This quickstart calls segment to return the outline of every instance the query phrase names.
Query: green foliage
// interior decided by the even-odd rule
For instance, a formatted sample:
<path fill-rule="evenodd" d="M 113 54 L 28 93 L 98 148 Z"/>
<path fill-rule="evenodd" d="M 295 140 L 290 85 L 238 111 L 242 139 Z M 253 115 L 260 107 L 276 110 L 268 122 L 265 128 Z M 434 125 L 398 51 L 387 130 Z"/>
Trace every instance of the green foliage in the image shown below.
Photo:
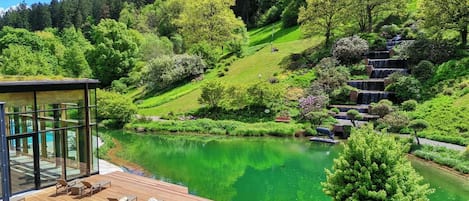
<path fill-rule="evenodd" d="M 267 108 L 274 109 L 276 109 L 284 103 L 284 99 L 285 89 L 281 87 L 278 87 L 273 84 L 271 84 L 267 82 L 261 82 L 263 81 L 250 85 L 247 89 L 249 100 L 250 105 L 257 106 L 263 106 Z"/>
<path fill-rule="evenodd" d="M 292 27 L 298 24 L 298 11 L 301 5 L 302 1 L 303 0 L 292 0 L 283 11 L 281 15 L 282 24 L 284 28 L 287 28 Z"/>
<path fill-rule="evenodd" d="M 302 34 L 298 26 L 287 28 L 282 28 L 282 22 L 278 22 L 266 26 L 254 29 L 248 30 L 249 38 L 249 46 L 256 49 L 262 48 L 267 43 L 271 42 L 275 44 L 279 43 L 288 42 L 302 39 Z"/>
<path fill-rule="evenodd" d="M 343 17 L 346 6 L 343 1 L 331 0 L 324 1 L 316 0 L 306 0 L 307 4 L 306 7 L 301 7 L 299 11 L 299 15 L 298 20 L 301 24 L 302 29 L 307 35 L 311 35 L 317 33 L 325 34 L 326 39 L 326 47 L 330 44 L 333 31 L 341 24 L 344 18 Z"/>
<path fill-rule="evenodd" d="M 411 74 L 421 82 L 424 82 L 432 78 L 435 71 L 435 67 L 434 66 L 431 62 L 426 60 L 422 60 L 415 66 L 411 68 Z"/>
<path fill-rule="evenodd" d="M 242 20 L 237 19 L 230 7 L 235 5 L 235 0 L 201 0 L 199 1 L 189 1 L 185 2 L 183 10 L 175 22 L 179 27 L 179 31 L 188 45 L 189 47 L 201 41 L 207 42 L 209 44 L 214 47 L 220 47 L 228 41 L 241 37 L 234 32 L 234 31 L 245 26 Z"/>
<path fill-rule="evenodd" d="M 455 45 L 448 41 L 440 40 L 431 40 L 423 38 L 420 38 L 412 42 L 406 42 L 400 45 L 401 47 L 400 53 L 400 57 L 406 59 L 410 65 L 414 65 L 418 63 L 423 60 L 427 60 L 435 64 L 440 64 L 449 60 L 455 56 L 456 50 Z"/>
<path fill-rule="evenodd" d="M 331 108 L 330 111 L 336 114 L 340 113 L 340 110 L 339 109 L 334 107 L 335 108 Z"/>
<path fill-rule="evenodd" d="M 206 66 L 201 57 L 184 54 L 185 55 L 163 56 L 150 60 L 144 70 L 144 81 L 149 89 L 153 90 L 157 89 L 163 89 L 170 86 L 175 83 L 183 80 L 188 78 L 192 78 L 199 75 L 203 73 Z"/>
<path fill-rule="evenodd" d="M 468 24 L 469 22 L 468 17 L 469 13 L 468 4 L 466 0 L 445 1 L 431 1 L 427 0 L 421 2 L 421 8 L 425 24 L 428 27 L 433 27 L 435 32 L 441 36 L 441 32 L 445 30 L 457 30 L 460 34 L 460 41 L 463 48 L 467 42 L 467 38 Z"/>
<path fill-rule="evenodd" d="M 360 120 L 364 117 L 359 113 L 360 112 L 354 109 L 351 110 L 348 110 L 346 114 L 347 114 L 347 118 L 349 118 L 354 126 L 356 126 L 355 120 Z"/>
<path fill-rule="evenodd" d="M 469 57 L 466 57 L 459 60 L 451 60 L 442 64 L 437 67 L 435 74 L 432 79 L 432 83 L 435 83 L 446 80 L 454 79 L 468 75 L 469 75 L 469 68 L 466 67 L 469 66 Z"/>
<path fill-rule="evenodd" d="M 409 100 L 402 102 L 401 105 L 402 110 L 407 111 L 413 111 L 417 108 L 417 104 L 418 104 L 416 100 Z"/>
<path fill-rule="evenodd" d="M 386 91 L 391 91 L 396 93 L 396 97 L 403 101 L 406 100 L 412 99 L 416 99 L 418 100 L 421 96 L 422 91 L 422 87 L 420 81 L 415 78 L 411 76 L 400 76 L 397 80 L 397 81 L 392 83 L 385 88 Z"/>
<path fill-rule="evenodd" d="M 416 110 L 410 114 L 414 119 L 423 119 L 429 123 L 429 127 L 419 133 L 419 136 L 432 139 L 458 144 L 465 145 L 469 144 L 469 125 L 465 122 L 469 122 L 469 106 L 467 103 L 469 100 L 469 95 L 465 95 L 460 97 L 439 95 L 437 97 L 418 105 Z"/>
<path fill-rule="evenodd" d="M 92 33 L 93 41 L 95 48 L 89 52 L 87 56 L 89 65 L 92 67 L 95 77 L 99 79 L 104 86 L 109 86 L 113 80 L 116 80 L 127 75 L 135 65 L 138 54 L 138 41 L 134 34 L 127 28 L 125 24 L 117 22 L 114 20 L 104 19 L 97 26 L 93 27 Z"/>
<path fill-rule="evenodd" d="M 371 109 L 370 113 L 376 115 L 377 115 L 381 118 L 394 111 L 393 104 L 392 102 L 386 99 L 382 99 L 377 103 L 372 103 L 371 105 Z"/>
<path fill-rule="evenodd" d="M 359 130 L 353 130 L 349 139 L 338 159 L 334 159 L 333 172 L 326 170 L 327 178 L 327 182 L 322 183 L 324 192 L 335 200 L 428 200 L 427 195 L 433 193 L 428 184 L 422 184 L 423 178 L 417 174 L 404 154 L 404 148 L 392 138 L 388 136 L 375 133 L 371 128 L 364 128 Z"/>
<path fill-rule="evenodd" d="M 375 51 L 382 50 L 386 50 L 386 39 L 382 37 L 377 33 L 359 33 L 358 36 L 363 39 L 364 39 L 368 42 L 370 51 L 371 50 L 377 50 Z"/>
<path fill-rule="evenodd" d="M 275 136 L 294 136 L 295 132 L 300 130 L 304 127 L 300 124 L 290 124 L 270 122 L 260 123 L 245 123 L 237 121 L 221 120 L 216 121 L 208 119 L 196 119 L 198 120 L 180 121 L 171 121 L 173 120 L 154 122 L 137 122 L 126 125 L 126 129 L 132 129 L 143 128 L 147 131 L 154 132 L 159 132 L 163 131 L 167 132 L 188 133 L 215 134 L 239 136 L 264 136 L 268 135 Z"/>
<path fill-rule="evenodd" d="M 0 57 L 0 70 L 1 74 L 8 75 L 49 75 L 60 74 L 60 71 L 53 66 L 49 59 L 52 56 L 44 52 L 34 52 L 30 47 L 21 45 L 11 44 L 6 48 L 2 50 L 2 54 Z"/>
<path fill-rule="evenodd" d="M 146 34 L 145 36 L 144 34 L 144 39 L 140 48 L 140 54 L 143 61 L 149 61 L 154 58 L 156 58 L 163 55 L 172 55 L 173 53 L 173 47 L 174 49 L 172 42 L 166 37 L 157 37 L 156 35 L 150 34 Z"/>
<path fill-rule="evenodd" d="M 334 90 L 339 89 L 344 86 L 346 85 L 346 83 L 349 79 L 350 74 L 347 68 L 341 66 L 339 67 L 338 67 L 321 68 L 317 70 L 317 74 L 318 78 L 313 82 L 312 87 L 313 88 L 313 86 L 317 85 L 327 94 L 331 94 Z M 311 89 L 314 91 L 317 91 L 317 89 Z"/>
<path fill-rule="evenodd" d="M 110 128 L 122 128 L 124 125 L 132 120 L 134 115 L 137 113 L 137 107 L 133 104 L 131 99 L 129 98 L 114 92 L 110 92 L 97 89 L 97 96 L 98 116 L 100 121 L 104 120 L 105 125 Z"/>
<path fill-rule="evenodd" d="M 275 22 L 281 19 L 282 10 L 280 10 L 277 6 L 273 5 L 272 7 L 268 9 L 265 13 L 260 16 L 260 18 L 257 22 L 257 26 L 264 26 Z"/>
<path fill-rule="evenodd" d="M 221 82 L 217 81 L 209 81 L 211 82 L 207 82 L 201 87 L 202 93 L 199 99 L 198 99 L 201 104 L 205 104 L 210 108 L 215 108 L 220 106 L 221 101 L 225 95 L 225 88 L 226 88 Z"/>
<path fill-rule="evenodd" d="M 448 149 L 444 147 L 423 145 L 421 148 L 412 153 L 417 156 L 424 159 L 433 161 L 441 165 L 447 166 L 456 170 L 462 173 L 467 174 L 469 173 L 469 161 L 465 157 L 464 153 L 462 154 L 458 151 Z"/>
<path fill-rule="evenodd" d="M 369 47 L 367 41 L 357 36 L 351 36 L 353 37 L 348 37 L 339 39 L 335 44 L 333 48 L 333 56 L 337 59 L 343 64 L 353 64 L 359 62 L 362 58 L 363 55 L 368 51 Z"/>
<path fill-rule="evenodd" d="M 393 112 L 386 115 L 382 118 L 378 119 L 378 123 L 383 125 L 383 126 L 388 128 L 389 131 L 395 133 L 399 133 L 402 129 L 407 127 L 410 121 L 408 116 L 407 113 L 400 111 L 395 111 L 397 112 Z"/>
<path fill-rule="evenodd" d="M 204 41 L 201 42 L 193 44 L 189 50 L 191 54 L 197 55 L 204 59 L 204 60 L 210 68 L 213 68 L 216 64 L 221 53 L 219 49 L 212 46 L 208 43 Z"/>
<path fill-rule="evenodd" d="M 389 24 L 391 25 L 383 25 L 380 30 L 381 32 L 384 36 L 385 37 L 389 39 L 393 38 L 395 36 L 400 33 L 400 29 L 397 25 L 393 24 Z"/>

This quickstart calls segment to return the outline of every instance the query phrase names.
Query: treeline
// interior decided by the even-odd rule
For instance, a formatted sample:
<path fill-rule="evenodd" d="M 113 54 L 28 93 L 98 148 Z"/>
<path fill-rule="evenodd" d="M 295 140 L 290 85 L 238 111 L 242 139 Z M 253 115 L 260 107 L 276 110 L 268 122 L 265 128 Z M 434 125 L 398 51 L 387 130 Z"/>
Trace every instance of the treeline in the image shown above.
<path fill-rule="evenodd" d="M 87 2 L 68 0 L 59 2 L 53 0 L 50 5 L 42 4 L 36 4 L 27 9 L 24 4 L 14 12 L 8 11 L 1 20 L 7 20 L 17 12 L 24 11 L 30 16 L 37 11 L 32 8 L 47 7 L 51 13 L 55 1 L 62 10 L 60 13 L 70 13 L 68 17 L 62 16 L 58 22 L 59 26 L 49 27 L 50 23 L 56 23 L 53 19 L 55 15 L 50 15 L 51 21 L 39 26 L 24 19 L 24 28 L 14 28 L 10 26 L 4 26 L 0 32 L 0 73 L 4 75 L 62 75 L 68 77 L 91 77 L 99 79 L 104 87 L 111 87 L 123 93 L 130 86 L 147 86 L 149 90 L 161 90 L 172 86 L 178 82 L 193 79 L 204 73 L 206 69 L 214 67 L 222 54 L 239 55 L 248 41 L 245 25 L 242 20 L 236 17 L 231 7 L 235 5 L 233 0 L 208 0 L 194 1 L 176 0 L 156 1 L 150 4 L 146 1 L 137 2 L 124 2 L 117 7 L 122 9 L 108 13 L 111 19 L 101 19 L 96 25 L 93 16 L 105 17 L 105 15 L 94 15 L 94 11 L 102 13 L 107 10 L 95 10 L 96 6 L 89 6 L 90 10 L 78 8 L 100 1 Z M 94 20 L 81 23 L 76 16 L 81 12 L 91 14 L 86 18 Z M 48 14 L 41 14 L 27 19 L 42 21 L 47 21 Z M 102 1 L 104 8 L 114 1 Z M 80 6 L 66 12 L 73 5 Z M 40 27 L 35 31 L 30 31 L 31 27 Z M 47 20 L 38 20 L 43 17 Z"/>
<path fill-rule="evenodd" d="M 35 3 L 29 6 L 23 2 L 17 6 L 8 10 L 0 16 L 0 27 L 7 26 L 18 28 L 24 28 L 33 31 L 42 30 L 49 27 L 61 29 L 67 28 L 73 26 L 77 28 L 84 28 L 91 25 L 95 25 L 99 23 L 101 19 L 109 19 L 119 20 L 122 9 L 131 7 L 140 8 L 154 3 L 161 4 L 171 0 L 61 0 L 51 0 L 51 3 Z M 248 27 L 262 26 L 277 21 L 282 20 L 285 27 L 297 25 L 298 11 L 300 7 L 306 5 L 306 0 L 259 0 L 255 1 L 249 0 L 237 0 L 231 8 L 234 12 L 236 16 L 240 17 Z"/>

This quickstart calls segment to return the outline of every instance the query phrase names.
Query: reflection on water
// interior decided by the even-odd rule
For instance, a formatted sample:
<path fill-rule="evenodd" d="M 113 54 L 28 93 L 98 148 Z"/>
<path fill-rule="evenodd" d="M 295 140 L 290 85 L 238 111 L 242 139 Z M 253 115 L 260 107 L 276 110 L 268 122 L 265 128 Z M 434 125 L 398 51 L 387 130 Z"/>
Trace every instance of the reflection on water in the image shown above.
<path fill-rule="evenodd" d="M 201 136 L 143 135 L 133 135 L 116 132 L 111 134 L 120 141 L 125 149 L 119 155 L 140 165 L 153 174 L 157 178 L 165 181 L 188 186 L 191 193 L 218 201 L 231 200 L 254 200 L 258 201 L 269 200 L 332 200 L 322 192 L 321 182 L 325 181 L 324 168 L 331 168 L 333 159 L 337 157 L 341 147 L 314 143 L 305 140 L 281 138 L 244 138 L 209 136 Z M 445 183 L 437 193 L 442 192 L 443 196 L 453 195 L 452 191 L 461 192 L 459 185 L 446 190 L 447 185 Z M 454 201 L 467 201 L 469 199 L 459 195 Z M 432 197 L 432 200 L 447 200 L 439 197 Z M 432 177 L 440 172 L 431 172 Z"/>
<path fill-rule="evenodd" d="M 429 183 L 431 187 L 435 189 L 435 193 L 429 196 L 430 199 L 436 201 L 469 201 L 469 179 L 461 177 L 455 175 L 441 170 L 429 164 L 419 160 L 412 160 L 412 165 L 417 171 L 421 175 L 425 178 L 425 182 Z"/>

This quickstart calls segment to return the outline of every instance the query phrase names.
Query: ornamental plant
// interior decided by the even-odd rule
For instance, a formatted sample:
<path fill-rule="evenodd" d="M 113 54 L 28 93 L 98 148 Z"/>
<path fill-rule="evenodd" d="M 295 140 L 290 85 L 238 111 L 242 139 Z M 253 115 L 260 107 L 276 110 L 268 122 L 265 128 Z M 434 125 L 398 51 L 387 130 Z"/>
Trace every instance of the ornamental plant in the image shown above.
<path fill-rule="evenodd" d="M 309 96 L 300 99 L 299 102 L 299 107 L 301 114 L 303 118 L 307 118 L 307 115 L 312 112 L 315 112 L 322 111 L 323 108 L 327 105 L 329 100 L 327 96 L 322 95 L 318 95 L 314 96 L 313 95 L 309 95 Z"/>
<path fill-rule="evenodd" d="M 434 191 L 430 189 L 428 184 L 423 184 L 423 178 L 415 172 L 405 155 L 403 146 L 395 141 L 391 136 L 379 134 L 373 131 L 369 126 L 358 130 L 352 130 L 352 133 L 338 159 L 334 159 L 334 164 L 332 170 L 326 169 L 327 181 L 322 183 L 323 191 L 335 201 L 352 200 L 363 200 L 376 201 L 380 200 L 399 201 L 405 200 L 424 201 L 430 200 L 426 196 Z"/>
<path fill-rule="evenodd" d="M 365 40 L 357 36 L 353 36 L 351 37 L 347 37 L 339 39 L 335 44 L 333 48 L 333 56 L 341 62 L 341 64 L 353 64 L 359 62 L 362 58 L 363 55 L 368 51 L 369 47 L 368 42 Z"/>

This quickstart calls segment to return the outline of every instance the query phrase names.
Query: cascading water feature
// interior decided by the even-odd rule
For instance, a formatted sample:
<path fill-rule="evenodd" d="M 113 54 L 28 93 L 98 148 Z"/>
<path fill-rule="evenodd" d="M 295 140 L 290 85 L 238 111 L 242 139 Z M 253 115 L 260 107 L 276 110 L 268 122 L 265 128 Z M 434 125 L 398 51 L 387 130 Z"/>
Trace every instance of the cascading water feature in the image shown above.
<path fill-rule="evenodd" d="M 394 93 L 390 92 L 382 91 L 374 91 L 362 90 L 358 92 L 357 104 L 368 104 L 376 102 L 378 102 L 383 99 L 394 99 Z"/>
<path fill-rule="evenodd" d="M 368 65 L 372 65 L 375 68 L 406 68 L 408 67 L 407 62 L 407 60 L 395 59 L 368 59 Z"/>
<path fill-rule="evenodd" d="M 390 52 L 388 51 L 371 51 L 369 52 L 368 52 L 366 56 L 367 56 L 368 59 L 385 59 L 390 57 Z"/>
<path fill-rule="evenodd" d="M 385 89 L 384 83 L 384 79 L 370 79 L 368 80 L 352 80 L 347 82 L 347 84 L 355 88 L 362 90 L 367 90 L 380 91 Z"/>
<path fill-rule="evenodd" d="M 391 74 L 396 72 L 405 73 L 403 74 L 407 73 L 408 70 L 407 69 L 393 68 L 377 68 L 373 69 L 370 75 L 370 78 L 385 78 L 389 76 Z"/>

